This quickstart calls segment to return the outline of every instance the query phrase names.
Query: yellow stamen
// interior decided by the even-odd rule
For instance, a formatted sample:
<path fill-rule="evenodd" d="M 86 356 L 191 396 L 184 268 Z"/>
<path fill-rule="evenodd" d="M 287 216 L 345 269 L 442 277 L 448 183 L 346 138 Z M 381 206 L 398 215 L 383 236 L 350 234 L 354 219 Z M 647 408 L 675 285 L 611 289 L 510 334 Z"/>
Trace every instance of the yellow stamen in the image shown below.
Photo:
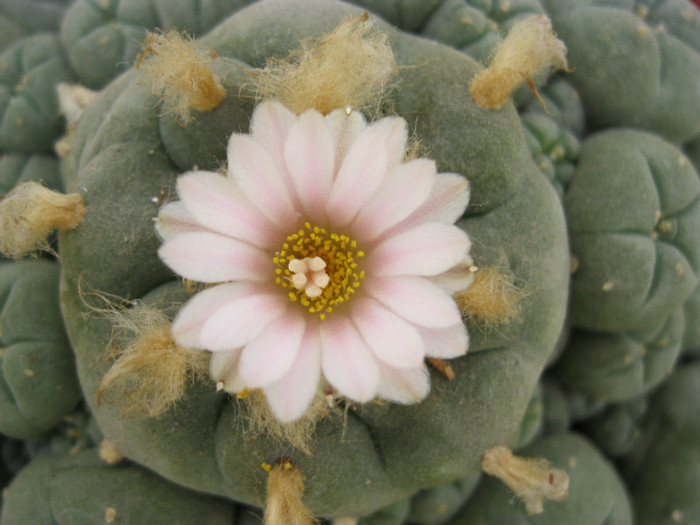
<path fill-rule="evenodd" d="M 275 281 L 288 290 L 288 296 L 292 302 L 298 302 L 310 312 L 318 315 L 322 321 L 332 312 L 335 306 L 349 299 L 360 286 L 360 282 L 365 276 L 365 272 L 358 268 L 359 260 L 364 256 L 364 252 L 357 249 L 357 242 L 346 235 L 327 231 L 323 228 L 306 222 L 298 231 L 287 236 L 280 252 L 275 253 L 272 260 L 276 267 L 274 272 L 282 277 Z"/>

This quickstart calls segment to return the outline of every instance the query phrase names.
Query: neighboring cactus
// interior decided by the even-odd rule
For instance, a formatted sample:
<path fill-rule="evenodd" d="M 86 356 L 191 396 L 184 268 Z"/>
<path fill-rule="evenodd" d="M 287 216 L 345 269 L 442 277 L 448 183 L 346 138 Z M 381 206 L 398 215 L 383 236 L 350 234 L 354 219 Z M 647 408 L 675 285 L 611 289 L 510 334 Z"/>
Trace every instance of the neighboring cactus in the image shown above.
<path fill-rule="evenodd" d="M 0 431 L 5 434 L 22 439 L 41 437 L 59 423 L 77 404 L 81 395 L 75 372 L 75 363 L 65 331 L 59 308 L 58 265 L 48 261 L 24 261 L 15 263 L 7 262 L 0 263 L 0 301 L 2 305 L 0 316 L 0 339 L 2 350 L 0 357 L 3 373 L 0 382 Z"/>

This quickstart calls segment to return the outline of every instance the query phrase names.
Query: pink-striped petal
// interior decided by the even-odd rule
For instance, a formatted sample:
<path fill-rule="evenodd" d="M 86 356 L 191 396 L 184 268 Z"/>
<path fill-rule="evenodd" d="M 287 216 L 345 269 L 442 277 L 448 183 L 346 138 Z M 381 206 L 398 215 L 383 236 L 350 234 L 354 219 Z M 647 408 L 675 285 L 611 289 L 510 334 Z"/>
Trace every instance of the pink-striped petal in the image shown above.
<path fill-rule="evenodd" d="M 396 314 L 414 324 L 430 328 L 444 328 L 461 323 L 461 315 L 454 300 L 435 285 L 424 278 L 413 276 L 393 276 L 367 279 L 363 287 L 369 294 Z"/>
<path fill-rule="evenodd" d="M 349 113 L 344 109 L 336 109 L 325 117 L 331 130 L 334 140 L 336 158 L 335 159 L 335 168 L 334 172 L 337 172 L 345 157 L 350 147 L 355 141 L 359 135 L 367 126 L 367 124 L 363 114 L 358 111 L 352 111 Z"/>
<path fill-rule="evenodd" d="M 255 292 L 250 289 L 242 291 L 241 295 L 232 299 L 227 304 L 212 312 L 201 326 L 200 339 L 204 348 L 213 351 L 227 350 L 244 346 L 258 336 L 264 329 L 275 324 L 288 308 L 289 303 L 285 297 L 277 293 L 267 293 Z"/>
<path fill-rule="evenodd" d="M 238 393 L 246 389 L 246 386 L 242 380 L 238 371 L 238 365 L 241 353 L 241 349 L 230 350 L 212 353 L 210 363 L 210 376 L 216 383 L 220 383 L 225 391 L 233 394 Z"/>
<path fill-rule="evenodd" d="M 371 271 L 376 275 L 422 275 L 427 276 L 436 275 L 445 271 L 462 261 L 467 254 L 471 244 L 466 233 L 456 226 L 433 222 L 420 225 L 387 238 L 374 249 L 371 254 Z"/>
<path fill-rule="evenodd" d="M 410 216 L 405 222 L 400 225 L 400 229 L 406 229 L 418 224 L 430 222 L 440 222 L 446 224 L 454 224 L 464 213 L 469 202 L 470 190 L 468 181 L 461 175 L 450 173 L 439 173 L 430 195 L 423 205 Z"/>
<path fill-rule="evenodd" d="M 290 130 L 284 149 L 284 158 L 297 196 L 308 215 L 315 220 L 323 219 L 324 206 L 332 185 L 335 159 L 333 139 L 327 123 L 322 115 L 314 110 L 308 110 L 301 115 Z"/>
<path fill-rule="evenodd" d="M 253 388 L 258 388 L 266 386 L 278 380 L 287 373 L 297 357 L 306 327 L 306 321 L 301 311 L 290 307 L 283 315 L 270 324 L 243 348 L 239 364 L 239 370 L 244 383 Z"/>
<path fill-rule="evenodd" d="M 349 319 L 341 317 L 322 322 L 320 330 L 321 340 L 323 346 L 322 369 L 325 377 L 332 386 L 345 396 L 357 402 L 366 402 L 372 399 L 376 394 L 379 383 L 379 375 L 377 361 L 358 332 Z"/>
<path fill-rule="evenodd" d="M 461 321 L 460 323 L 444 328 L 437 329 L 433 328 L 418 327 L 418 330 L 422 337 L 425 343 L 426 356 L 431 357 L 445 359 L 452 359 L 465 355 L 468 349 L 469 343 L 469 338 L 466 326 Z"/>
<path fill-rule="evenodd" d="M 228 171 L 246 197 L 274 224 L 290 224 L 298 218 L 285 183 L 285 177 L 280 172 L 278 166 L 263 145 L 252 136 L 245 134 L 232 134 L 229 140 L 227 156 L 228 160 Z"/>
<path fill-rule="evenodd" d="M 407 125 L 403 119 L 396 117 L 386 117 L 366 127 L 351 146 L 339 169 L 326 205 L 328 215 L 336 226 L 342 227 L 349 223 L 355 216 L 361 207 L 365 205 L 386 177 L 388 171 L 400 163 L 405 151 L 407 136 Z"/>
<path fill-rule="evenodd" d="M 242 241 L 211 232 L 195 232 L 181 234 L 165 242 L 158 250 L 158 254 L 162 261 L 174 271 L 185 278 L 201 282 L 212 283 L 235 280 L 260 281 L 270 280 L 275 273 L 269 255 L 261 250 Z"/>
<path fill-rule="evenodd" d="M 155 222 L 156 231 L 163 242 L 173 238 L 178 235 L 185 233 L 208 231 L 207 229 L 197 222 L 195 218 L 186 209 L 184 205 L 181 201 L 174 201 L 166 204 L 161 207 Z"/>
<path fill-rule="evenodd" d="M 247 283 L 230 283 L 220 285 L 201 291 L 191 298 L 178 313 L 172 325 L 172 335 L 179 345 L 188 348 L 200 348 L 210 350 L 228 350 L 240 347 L 256 334 L 255 327 L 251 326 L 248 316 L 254 316 L 253 322 L 263 325 L 281 314 L 289 302 L 279 294 L 272 293 L 264 286 Z M 222 332 L 216 341 L 211 341 L 215 334 L 210 333 L 203 337 L 206 323 L 212 324 L 212 319 L 214 324 L 220 322 L 219 326 L 210 326 L 208 330 Z M 215 349 L 207 343 L 220 342 Z"/>
<path fill-rule="evenodd" d="M 289 131 L 296 120 L 296 115 L 279 102 L 272 100 L 268 100 L 260 103 L 255 109 L 251 117 L 250 132 L 255 138 L 269 150 L 279 163 L 279 166 L 283 164 L 283 155 L 284 147 Z"/>
<path fill-rule="evenodd" d="M 319 388 L 322 349 L 318 330 L 307 327 L 296 359 L 285 375 L 277 381 L 267 386 L 263 390 L 271 410 L 277 419 L 284 423 L 295 421 L 303 415 L 312 401 Z"/>
<path fill-rule="evenodd" d="M 241 192 L 233 180 L 213 172 L 192 172 L 178 178 L 177 185 L 178 195 L 189 213 L 202 225 L 211 230 L 248 242 L 257 246 L 269 248 L 275 247 L 281 238 L 277 228 L 260 213 Z"/>
<path fill-rule="evenodd" d="M 374 300 L 365 298 L 357 298 L 353 304 L 351 316 L 354 323 L 367 345 L 378 358 L 388 365 L 399 368 L 414 368 L 422 365 L 425 355 L 425 346 L 422 338 L 414 326 L 390 311 Z"/>
<path fill-rule="evenodd" d="M 422 364 L 415 368 L 393 368 L 384 364 L 380 363 L 380 383 L 378 391 L 379 397 L 394 402 L 404 404 L 413 404 L 422 401 L 428 394 L 430 390 L 430 376 L 426 366 Z"/>
<path fill-rule="evenodd" d="M 359 238 L 368 241 L 374 240 L 390 228 L 401 222 L 422 205 L 429 196 L 436 178 L 436 167 L 434 161 L 427 159 L 417 159 L 407 163 L 399 165 L 388 174 L 386 179 L 377 192 L 359 212 L 352 226 L 354 234 Z"/>

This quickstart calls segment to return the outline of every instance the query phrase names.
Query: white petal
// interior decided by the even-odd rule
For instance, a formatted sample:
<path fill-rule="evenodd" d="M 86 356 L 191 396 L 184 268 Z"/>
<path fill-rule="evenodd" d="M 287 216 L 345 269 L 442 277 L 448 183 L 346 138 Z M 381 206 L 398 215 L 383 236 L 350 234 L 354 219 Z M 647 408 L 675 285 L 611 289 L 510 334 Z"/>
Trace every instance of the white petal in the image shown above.
<path fill-rule="evenodd" d="M 359 111 L 352 111 L 349 113 L 344 109 L 337 109 L 324 117 L 328 123 L 334 138 L 336 156 L 335 163 L 335 173 L 338 170 L 347 153 L 347 151 L 367 125 L 365 118 Z"/>
<path fill-rule="evenodd" d="M 240 374 L 246 384 L 254 388 L 264 387 L 278 380 L 287 373 L 297 357 L 306 327 L 306 322 L 302 312 L 295 308 L 289 308 L 285 313 L 272 322 L 243 348 L 239 365 Z"/>
<path fill-rule="evenodd" d="M 436 275 L 445 271 L 462 261 L 467 254 L 471 244 L 466 233 L 456 226 L 433 222 L 420 225 L 387 238 L 371 251 L 370 268 L 374 275 Z"/>
<path fill-rule="evenodd" d="M 432 282 L 441 287 L 447 294 L 452 295 L 468 288 L 474 280 L 475 267 L 471 258 L 467 256 L 455 266 L 444 272 L 429 278 Z"/>
<path fill-rule="evenodd" d="M 335 159 L 333 138 L 327 123 L 321 114 L 314 110 L 308 110 L 301 115 L 290 130 L 284 149 L 284 156 L 296 195 L 309 216 L 314 220 L 322 219 L 324 207 L 332 184 Z"/>
<path fill-rule="evenodd" d="M 286 374 L 280 379 L 264 388 L 264 394 L 275 417 L 283 423 L 295 421 L 303 415 L 312 401 L 319 387 L 322 349 L 318 330 L 307 327 L 296 359 Z"/>
<path fill-rule="evenodd" d="M 158 255 L 165 264 L 178 274 L 188 279 L 201 282 L 212 283 L 235 280 L 261 281 L 270 280 L 274 274 L 271 258 L 262 250 L 242 241 L 211 232 L 195 232 L 181 234 L 165 242 L 158 251 Z"/>
<path fill-rule="evenodd" d="M 412 404 L 422 401 L 428 394 L 430 390 L 430 376 L 426 366 L 423 364 L 415 368 L 393 368 L 380 363 L 380 383 L 378 391 L 379 397 L 394 402 L 404 404 Z"/>
<path fill-rule="evenodd" d="M 200 339 L 204 348 L 213 351 L 227 350 L 244 346 L 256 337 L 267 327 L 274 324 L 279 317 L 283 315 L 289 304 L 285 297 L 276 293 L 253 293 L 242 295 L 234 299 L 211 314 L 202 325 Z"/>
<path fill-rule="evenodd" d="M 425 279 L 414 276 L 393 276 L 391 277 L 366 279 L 363 287 L 368 293 L 395 313 L 410 322 L 417 325 L 432 328 L 444 328 L 461 323 L 461 315 L 454 300 L 437 286 Z"/>
<path fill-rule="evenodd" d="M 183 347 L 213 350 L 228 350 L 240 347 L 257 334 L 255 330 L 281 314 L 288 305 L 288 301 L 279 294 L 270 293 L 266 287 L 245 283 L 231 283 L 216 286 L 200 292 L 193 296 L 178 313 L 172 325 L 172 334 L 176 342 Z M 207 333 L 203 333 L 206 327 Z"/>
<path fill-rule="evenodd" d="M 436 168 L 434 161 L 426 159 L 418 159 L 398 166 L 391 171 L 377 192 L 359 212 L 352 226 L 354 234 L 359 238 L 370 241 L 378 238 L 381 234 L 402 221 L 422 205 L 429 196 L 435 180 Z"/>
<path fill-rule="evenodd" d="M 342 227 L 350 222 L 361 208 L 375 192 L 386 176 L 388 171 L 400 163 L 405 151 L 407 136 L 407 126 L 404 120 L 398 117 L 386 117 L 366 127 L 351 146 L 339 169 L 326 205 L 326 210 L 334 225 Z"/>
<path fill-rule="evenodd" d="M 352 309 L 352 319 L 368 346 L 379 359 L 391 366 L 399 368 L 414 368 L 422 365 L 425 355 L 425 348 L 423 340 L 414 326 L 390 311 L 372 299 L 359 298 L 354 301 Z"/>
<path fill-rule="evenodd" d="M 469 343 L 469 338 L 466 326 L 462 322 L 445 328 L 436 329 L 432 329 L 421 327 L 417 328 L 425 343 L 426 356 L 431 357 L 445 359 L 452 359 L 465 355 L 468 349 Z"/>
<path fill-rule="evenodd" d="M 400 225 L 401 229 L 410 228 L 417 224 L 429 222 L 440 222 L 446 224 L 453 224 L 463 215 L 468 205 L 470 193 L 468 181 L 461 175 L 450 173 L 439 173 L 430 195 L 423 205 L 404 222 Z"/>
<path fill-rule="evenodd" d="M 272 248 L 279 242 L 280 235 L 277 230 L 244 196 L 233 180 L 213 172 L 192 172 L 177 178 L 177 191 L 188 212 L 201 224 L 208 229 L 248 242 L 257 246 Z"/>
<path fill-rule="evenodd" d="M 324 376 L 332 386 L 345 396 L 357 402 L 366 402 L 372 399 L 376 394 L 379 382 L 379 375 L 377 361 L 372 352 L 367 348 L 366 344 L 349 319 L 342 317 L 338 317 L 322 322 L 320 330 L 323 349 L 322 366 Z"/>
<path fill-rule="evenodd" d="M 241 352 L 241 349 L 230 350 L 212 353 L 210 364 L 210 375 L 216 383 L 222 382 L 224 391 L 235 394 L 242 391 L 247 388 L 243 382 L 238 371 L 238 365 Z"/>
<path fill-rule="evenodd" d="M 268 149 L 272 152 L 273 155 L 281 161 L 283 157 L 284 144 L 291 128 L 297 118 L 296 115 L 279 102 L 272 100 L 268 100 L 260 103 L 255 109 L 251 118 L 250 131 L 253 136 Z"/>
<path fill-rule="evenodd" d="M 209 230 L 197 222 L 193 215 L 188 212 L 181 201 L 174 201 L 166 204 L 161 207 L 155 222 L 156 230 L 161 240 L 166 241 L 173 238 L 178 235 L 185 233 L 207 231 Z"/>
<path fill-rule="evenodd" d="M 229 139 L 227 156 L 228 160 L 228 172 L 248 199 L 274 224 L 289 224 L 297 219 L 297 213 L 293 206 L 285 180 L 273 158 L 255 138 L 246 134 L 232 134 Z"/>

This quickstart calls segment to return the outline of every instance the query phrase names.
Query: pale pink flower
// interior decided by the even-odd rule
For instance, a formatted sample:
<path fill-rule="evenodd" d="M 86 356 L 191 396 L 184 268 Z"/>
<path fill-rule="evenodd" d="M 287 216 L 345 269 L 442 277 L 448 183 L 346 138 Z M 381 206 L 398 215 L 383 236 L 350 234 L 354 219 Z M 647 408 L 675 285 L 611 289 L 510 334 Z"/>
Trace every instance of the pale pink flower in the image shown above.
<path fill-rule="evenodd" d="M 261 388 L 274 415 L 284 423 L 302 416 L 319 389 L 332 389 L 360 404 L 377 397 L 404 404 L 419 402 L 428 394 L 430 385 L 424 357 L 455 358 L 466 353 L 469 337 L 451 293 L 468 282 L 453 270 L 468 261 L 470 240 L 454 223 L 465 211 L 469 194 L 467 181 L 457 174 L 437 174 L 435 162 L 426 158 L 404 162 L 408 125 L 399 117 L 389 117 L 367 124 L 361 113 L 339 110 L 325 116 L 311 109 L 298 116 L 275 101 L 258 104 L 253 114 L 249 134 L 233 134 L 228 142 L 228 174 L 192 170 L 177 180 L 178 200 L 162 207 L 156 225 L 164 242 L 158 256 L 179 275 L 194 281 L 219 284 L 196 294 L 181 310 L 172 324 L 173 339 L 182 346 L 212 351 L 211 374 L 219 386 L 232 393 Z"/>

